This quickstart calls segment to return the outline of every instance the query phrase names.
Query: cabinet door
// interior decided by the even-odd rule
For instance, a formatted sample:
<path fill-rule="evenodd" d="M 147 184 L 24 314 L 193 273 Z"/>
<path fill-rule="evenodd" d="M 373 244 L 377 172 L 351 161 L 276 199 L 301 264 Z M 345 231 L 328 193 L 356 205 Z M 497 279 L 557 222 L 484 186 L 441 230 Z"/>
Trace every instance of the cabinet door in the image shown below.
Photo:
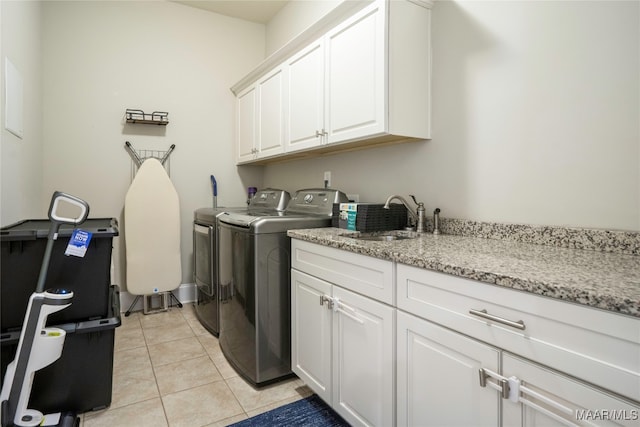
<path fill-rule="evenodd" d="M 479 368 L 487 368 L 497 372 L 499 367 L 499 350 L 457 333 L 398 310 L 397 318 L 397 426 L 499 426 L 500 396 L 496 390 L 479 387 Z"/>
<path fill-rule="evenodd" d="M 236 100 L 237 106 L 237 125 L 236 129 L 237 133 L 236 137 L 237 143 L 237 161 L 242 162 L 251 160 L 255 158 L 256 124 L 256 88 L 254 84 L 238 95 Z"/>
<path fill-rule="evenodd" d="M 331 284 L 293 269 L 291 273 L 292 291 L 291 315 L 292 325 L 292 371 L 298 375 L 306 384 L 326 402 L 331 402 L 331 351 L 332 313 L 327 307 L 327 302 L 320 306 L 320 299 L 323 295 L 331 296 Z"/>
<path fill-rule="evenodd" d="M 353 426 L 393 426 L 394 386 L 393 362 L 394 358 L 394 308 L 333 285 L 334 316 L 333 321 L 333 408 Z"/>
<path fill-rule="evenodd" d="M 284 90 L 285 84 L 285 70 L 281 66 L 257 81 L 258 101 L 258 121 L 257 142 L 256 147 L 258 151 L 256 156 L 259 158 L 275 155 L 284 152 L 285 137 L 284 133 L 285 129 L 285 94 Z"/>
<path fill-rule="evenodd" d="M 289 102 L 287 152 L 305 149 L 321 145 L 323 140 L 324 122 L 324 47 L 322 40 L 318 40 L 287 61 L 288 71 L 288 98 Z"/>
<path fill-rule="evenodd" d="M 580 381 L 566 376 L 558 372 L 504 352 L 502 372 L 505 377 L 517 377 L 528 390 L 520 389 L 518 404 L 505 399 L 503 407 L 503 425 L 508 426 L 524 425 L 528 427 L 541 426 L 611 426 L 616 425 L 637 426 L 640 415 L 640 406 L 623 400 Z"/>
<path fill-rule="evenodd" d="M 385 130 L 386 105 L 385 100 L 385 79 L 386 75 L 385 64 L 385 2 L 376 2 L 374 6 L 367 8 L 328 33 L 326 40 L 326 80 L 325 125 L 328 132 L 328 143 L 339 142 L 377 134 Z"/>

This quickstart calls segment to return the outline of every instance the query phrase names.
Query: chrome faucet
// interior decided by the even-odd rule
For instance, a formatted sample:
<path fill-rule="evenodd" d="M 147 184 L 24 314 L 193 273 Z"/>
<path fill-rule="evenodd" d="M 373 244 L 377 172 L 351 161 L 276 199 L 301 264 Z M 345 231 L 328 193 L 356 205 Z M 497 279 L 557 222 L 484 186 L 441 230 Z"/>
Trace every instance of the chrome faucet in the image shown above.
<path fill-rule="evenodd" d="M 416 230 L 418 233 L 422 233 L 426 232 L 426 220 L 424 203 L 417 201 L 414 195 L 410 195 L 414 202 L 417 206 L 416 212 L 414 212 L 407 201 L 402 197 L 398 195 L 391 195 L 386 201 L 384 208 L 389 210 L 389 204 L 393 199 L 397 199 L 402 202 L 407 209 L 416 224 Z"/>
<path fill-rule="evenodd" d="M 440 221 L 439 216 L 440 212 L 440 208 L 436 208 L 434 211 L 433 220 L 433 228 L 434 226 L 433 233 L 435 235 L 439 235 L 440 233 L 440 229 L 439 225 Z"/>

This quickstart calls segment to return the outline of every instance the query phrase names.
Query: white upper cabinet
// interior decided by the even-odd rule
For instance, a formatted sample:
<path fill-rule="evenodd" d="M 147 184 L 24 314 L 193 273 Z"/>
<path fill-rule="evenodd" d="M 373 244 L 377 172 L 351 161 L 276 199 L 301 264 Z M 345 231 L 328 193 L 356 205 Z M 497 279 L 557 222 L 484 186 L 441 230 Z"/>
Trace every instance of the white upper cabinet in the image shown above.
<path fill-rule="evenodd" d="M 287 108 L 285 101 L 286 95 L 285 86 L 286 74 L 286 70 L 281 67 L 259 80 L 257 84 L 258 98 L 258 111 L 257 154 L 259 158 L 270 156 L 284 152 L 285 134 L 285 127 L 283 121 Z"/>
<path fill-rule="evenodd" d="M 323 38 L 310 45 L 287 61 L 287 66 L 289 71 L 288 88 L 289 113 L 287 118 L 288 134 L 288 140 L 286 146 L 286 151 L 293 151 L 305 149 L 317 146 L 321 143 L 322 131 L 324 127 L 324 47 Z"/>
<path fill-rule="evenodd" d="M 329 32 L 326 38 L 325 89 L 326 98 L 325 107 L 325 143 L 334 143 L 379 135 L 385 131 L 386 106 L 385 99 L 385 66 L 387 54 L 385 50 L 385 2 L 377 2 Z"/>
<path fill-rule="evenodd" d="M 288 117 L 289 137 L 286 150 L 290 152 L 323 146 L 332 143 L 348 141 L 379 134 L 384 131 L 384 54 L 384 21 L 379 4 L 357 14 L 312 43 L 288 61 L 290 113 Z"/>
<path fill-rule="evenodd" d="M 430 139 L 430 99 L 431 55 L 430 42 L 431 1 L 376 0 L 349 16 L 334 20 L 320 36 L 296 49 L 291 55 L 267 70 L 267 75 L 278 67 L 285 79 L 282 89 L 283 98 L 276 98 L 273 104 L 260 103 L 262 108 L 281 109 L 282 114 L 280 118 L 285 140 L 282 151 L 271 151 L 265 156 L 255 152 L 253 158 L 238 156 L 239 163 L 290 154 L 297 156 L 358 148 L 394 142 Z M 238 97 L 238 103 L 242 102 L 241 95 L 252 82 L 247 78 L 232 88 Z M 238 133 L 238 145 L 246 144 Z M 238 115 L 247 111 L 238 107 Z M 299 39 L 294 45 L 300 46 Z"/>
<path fill-rule="evenodd" d="M 237 162 L 243 162 L 255 159 L 256 155 L 256 92 L 254 84 L 237 95 L 236 104 L 236 134 Z"/>
<path fill-rule="evenodd" d="M 284 152 L 285 136 L 285 128 L 283 120 L 287 110 L 285 102 L 286 95 L 285 86 L 286 70 L 280 66 L 259 79 L 256 83 L 237 95 L 237 163 L 243 163 L 279 154 Z"/>

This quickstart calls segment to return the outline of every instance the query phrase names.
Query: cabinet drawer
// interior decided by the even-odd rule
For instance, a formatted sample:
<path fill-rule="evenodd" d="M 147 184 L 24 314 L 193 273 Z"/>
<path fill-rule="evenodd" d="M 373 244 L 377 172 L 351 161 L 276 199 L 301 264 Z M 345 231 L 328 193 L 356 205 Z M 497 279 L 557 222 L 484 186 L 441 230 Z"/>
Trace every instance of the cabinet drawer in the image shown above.
<path fill-rule="evenodd" d="M 324 246 L 295 239 L 292 239 L 292 268 L 296 269 L 345 288 L 382 302 L 392 305 L 394 297 L 394 266 L 392 262 Z"/>
<path fill-rule="evenodd" d="M 532 294 L 400 264 L 397 267 L 397 307 L 402 310 L 451 328 L 475 338 L 554 368 L 640 402 L 640 319 L 578 305 Z M 496 316 L 493 320 L 483 317 L 484 311 L 491 316 Z M 517 322 L 521 322 L 525 329 L 517 329 Z M 513 322 L 512 326 L 504 323 L 502 319 Z M 473 309 L 478 314 L 470 314 Z"/>

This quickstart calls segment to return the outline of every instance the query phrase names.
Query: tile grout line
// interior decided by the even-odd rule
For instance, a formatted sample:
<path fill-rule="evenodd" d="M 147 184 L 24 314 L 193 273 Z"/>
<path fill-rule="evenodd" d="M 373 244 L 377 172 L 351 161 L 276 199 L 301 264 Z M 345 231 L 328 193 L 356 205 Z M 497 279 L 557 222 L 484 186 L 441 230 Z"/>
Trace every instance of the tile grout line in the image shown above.
<path fill-rule="evenodd" d="M 189 320 L 185 317 L 184 313 L 181 313 L 183 317 L 191 329 L 194 335 L 200 344 L 203 348 L 208 358 L 211 362 L 219 374 L 221 379 L 232 394 L 236 402 L 241 409 L 243 413 L 235 414 L 225 419 L 229 419 L 239 415 L 243 415 L 248 419 L 248 413 L 239 400 L 237 395 L 233 391 L 233 389 L 229 386 L 228 379 L 223 376 L 214 360 L 213 359 L 211 354 L 207 350 L 202 343 L 198 338 L 200 336 L 205 336 L 203 335 L 199 335 L 194 329 L 189 322 Z M 224 419 L 218 421 L 218 423 L 222 422 Z M 199 427 L 206 427 L 207 424 L 204 425 Z"/>
<path fill-rule="evenodd" d="M 217 382 L 223 382 L 232 394 L 234 399 L 242 411 L 241 413 L 232 415 L 232 416 L 225 418 L 228 419 L 240 415 L 244 415 L 248 419 L 248 414 L 229 385 L 226 378 L 224 378 L 217 365 L 213 359 L 210 353 L 202 343 L 199 339 L 199 337 L 204 335 L 199 335 L 197 331 L 194 330 L 189 321 L 185 316 L 183 311 L 179 311 L 181 315 L 189 327 L 194 336 L 203 350 L 206 356 L 212 364 L 220 376 L 220 381 L 213 381 L 206 384 L 211 384 Z M 168 417 L 166 410 L 164 406 L 164 400 L 160 394 L 161 405 L 162 403 L 168 427 L 170 425 Z M 197 427 L 205 427 L 210 424 L 204 424 Z M 216 422 L 220 423 L 225 419 L 223 419 Z M 177 391 L 173 393 L 178 393 L 181 391 Z M 154 376 L 155 374 L 155 368 L 154 370 Z M 156 380 L 157 383 L 157 377 Z"/>
<path fill-rule="evenodd" d="M 286 404 L 303 396 L 304 395 L 286 397 L 250 410 L 243 405 L 241 399 L 242 390 L 232 388 L 237 386 L 237 376 L 230 376 L 223 361 L 217 360 L 219 355 L 213 345 L 218 343 L 217 338 L 200 328 L 192 306 L 185 305 L 185 308 L 172 308 L 180 312 L 169 316 L 164 313 L 157 314 L 166 317 L 150 321 L 142 321 L 140 312 L 132 313 L 136 317 L 125 323 L 119 331 L 123 333 L 129 329 L 133 331 L 139 330 L 142 337 L 141 343 L 136 347 L 135 335 L 139 332 L 131 332 L 134 339 L 128 338 L 122 342 L 126 347 L 115 350 L 113 354 L 136 349 L 141 352 L 143 347 L 150 364 L 155 385 L 155 396 L 135 402 L 128 403 L 115 409 L 120 410 L 144 402 L 149 402 L 157 398 L 162 406 L 162 414 L 160 419 L 164 419 L 166 425 L 170 427 L 169 416 L 171 408 L 167 407 L 165 399 L 169 396 L 195 388 L 216 383 L 224 384 L 228 398 L 238 405 L 239 412 L 213 422 L 213 424 L 203 421 L 202 427 L 226 424 L 241 421 L 237 418 L 249 419 L 250 413 L 255 415 Z M 162 327 L 162 323 L 173 321 L 177 322 L 180 318 L 190 327 L 182 332 L 189 332 L 189 338 L 195 338 L 203 354 L 185 359 L 181 359 L 180 362 L 189 361 L 200 358 L 213 366 L 217 372 L 217 379 L 210 379 L 205 383 L 183 389 L 176 389 L 163 396 L 160 389 L 159 376 L 164 364 L 157 366 L 152 363 L 150 347 L 156 345 L 179 340 L 180 338 L 150 345 L 148 341 L 149 330 Z M 84 426 L 85 417 L 83 416 L 82 421 Z M 173 390 L 172 386 L 166 390 Z"/>
<path fill-rule="evenodd" d="M 168 414 L 165 405 L 164 400 L 159 387 L 158 383 L 158 379 L 155 367 L 151 359 L 151 356 L 149 350 L 149 346 L 146 341 L 146 337 L 144 333 L 144 327 L 142 329 L 143 336 L 145 340 L 145 344 L 150 363 L 151 364 L 151 368 L 155 382 L 156 389 L 158 394 L 158 398 L 162 407 L 163 412 L 165 421 L 167 426 L 170 426 L 169 421 Z"/>

